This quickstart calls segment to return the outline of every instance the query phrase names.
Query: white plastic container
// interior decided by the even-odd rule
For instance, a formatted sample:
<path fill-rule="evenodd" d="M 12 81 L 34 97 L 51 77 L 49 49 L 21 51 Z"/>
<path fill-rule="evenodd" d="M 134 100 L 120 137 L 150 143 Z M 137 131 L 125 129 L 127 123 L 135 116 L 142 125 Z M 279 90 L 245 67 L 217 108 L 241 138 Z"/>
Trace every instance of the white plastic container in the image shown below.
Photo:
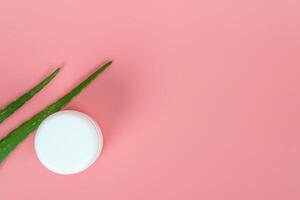
<path fill-rule="evenodd" d="M 67 110 L 65 111 L 61 111 L 54 114 L 45 119 L 39 127 L 35 137 L 35 150 L 38 158 L 44 166 L 55 173 L 64 174 L 75 174 L 83 171 L 95 162 L 101 152 L 103 145 L 103 136 L 98 124 L 95 121 L 85 114 L 77 111 Z"/>

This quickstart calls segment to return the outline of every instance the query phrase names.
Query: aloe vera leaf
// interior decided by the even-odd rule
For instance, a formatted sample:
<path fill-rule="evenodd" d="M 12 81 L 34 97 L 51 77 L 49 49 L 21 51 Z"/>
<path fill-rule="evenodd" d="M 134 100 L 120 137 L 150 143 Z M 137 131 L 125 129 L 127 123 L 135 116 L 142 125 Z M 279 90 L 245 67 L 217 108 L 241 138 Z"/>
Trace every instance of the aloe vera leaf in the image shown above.
<path fill-rule="evenodd" d="M 87 78 L 68 93 L 55 102 L 50 105 L 40 112 L 35 115 L 31 118 L 23 123 L 0 140 L 0 165 L 4 161 L 11 152 L 31 133 L 40 125 L 42 121 L 50 115 L 58 111 L 67 104 L 85 88 L 113 62 L 109 61 L 98 69 Z"/>
<path fill-rule="evenodd" d="M 42 81 L 39 83 L 29 91 L 24 94 L 0 110 L 0 124 L 16 111 L 34 96 L 41 90 L 57 75 L 60 70 L 60 68 L 57 68 L 56 70 Z"/>

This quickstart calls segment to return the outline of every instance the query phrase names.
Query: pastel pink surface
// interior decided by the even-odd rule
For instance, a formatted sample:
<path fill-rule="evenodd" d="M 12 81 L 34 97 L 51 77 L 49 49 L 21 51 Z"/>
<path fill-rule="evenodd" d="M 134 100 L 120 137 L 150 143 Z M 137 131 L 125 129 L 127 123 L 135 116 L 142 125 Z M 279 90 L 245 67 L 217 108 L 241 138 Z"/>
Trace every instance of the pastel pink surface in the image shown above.
<path fill-rule="evenodd" d="M 300 25 L 300 2 L 295 0 L 275 1 L 268 0 L 262 1 L 215 0 L 211 1 L 188 0 L 138 1 L 55 0 L 49 1 L 23 0 L 2 0 L 0 4 L 0 64 L 1 106 L 6 104 L 30 88 L 58 66 L 64 64 L 62 71 L 53 82 L 0 127 L 1 136 L 65 93 L 105 60 L 114 59 L 114 64 L 105 73 L 67 107 L 87 113 L 100 123 L 104 134 L 104 149 L 101 156 L 93 166 L 81 174 L 66 176 L 53 174 L 42 166 L 35 155 L 32 135 L 11 155 L 0 169 L 0 183 L 1 199 L 10 200 L 24 199 L 39 200 L 68 199 L 73 200 L 90 199 L 120 200 L 186 199 L 261 200 L 300 199 L 300 125 L 299 121 L 300 105 Z"/>

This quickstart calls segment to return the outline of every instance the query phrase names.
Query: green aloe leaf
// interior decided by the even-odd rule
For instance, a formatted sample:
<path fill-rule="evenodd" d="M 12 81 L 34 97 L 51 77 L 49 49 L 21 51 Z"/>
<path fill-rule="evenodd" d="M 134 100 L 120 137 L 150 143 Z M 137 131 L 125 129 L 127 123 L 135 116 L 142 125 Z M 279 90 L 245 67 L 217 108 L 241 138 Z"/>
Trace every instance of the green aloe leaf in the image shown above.
<path fill-rule="evenodd" d="M 0 124 L 5 120 L 11 115 L 28 101 L 40 91 L 57 75 L 60 70 L 60 68 L 57 68 L 56 70 L 33 88 L 29 91 L 24 94 L 0 110 Z"/>
<path fill-rule="evenodd" d="M 98 69 L 87 78 L 68 93 L 52 104 L 47 107 L 43 110 L 35 115 L 30 119 L 26 121 L 18 127 L 12 131 L 0 140 L 0 165 L 4 161 L 11 152 L 31 133 L 40 125 L 42 121 L 50 115 L 60 110 L 76 96 L 85 88 L 100 74 L 108 67 L 111 65 L 112 61 L 109 61 Z"/>

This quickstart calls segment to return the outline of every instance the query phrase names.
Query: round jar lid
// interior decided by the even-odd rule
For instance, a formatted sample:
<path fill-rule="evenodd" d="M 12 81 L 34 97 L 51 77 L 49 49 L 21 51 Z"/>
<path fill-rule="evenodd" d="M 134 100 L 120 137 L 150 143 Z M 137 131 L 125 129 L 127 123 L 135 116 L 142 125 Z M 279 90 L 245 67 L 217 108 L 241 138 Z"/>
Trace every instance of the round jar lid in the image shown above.
<path fill-rule="evenodd" d="M 68 110 L 64 111 L 61 111 L 54 114 L 45 119 L 38 128 L 35 138 L 35 150 L 38 158 L 44 166 L 55 173 L 64 174 L 71 174 L 78 173 L 86 169 L 95 162 L 102 149 L 103 143 L 103 139 L 101 131 L 97 123 L 85 114 L 75 111 Z"/>

